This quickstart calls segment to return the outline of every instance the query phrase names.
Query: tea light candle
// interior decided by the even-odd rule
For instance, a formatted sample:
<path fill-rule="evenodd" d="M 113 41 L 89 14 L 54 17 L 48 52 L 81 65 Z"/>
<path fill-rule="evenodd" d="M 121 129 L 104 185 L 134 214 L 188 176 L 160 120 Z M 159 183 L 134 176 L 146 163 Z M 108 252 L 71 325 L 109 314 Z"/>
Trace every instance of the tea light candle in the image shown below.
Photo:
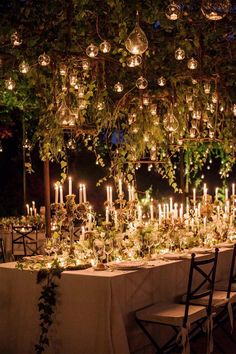
<path fill-rule="evenodd" d="M 215 189 L 215 200 L 218 201 L 218 192 L 219 188 L 217 186 Z"/>
<path fill-rule="evenodd" d="M 193 202 L 195 205 L 196 201 L 196 188 L 193 188 Z"/>
<path fill-rule="evenodd" d="M 79 186 L 79 203 L 81 204 L 82 203 L 83 193 L 83 186 L 81 183 Z"/>
<path fill-rule="evenodd" d="M 106 223 L 110 222 L 109 221 L 109 209 L 110 208 L 106 207 Z"/>
<path fill-rule="evenodd" d="M 63 204 L 63 188 L 61 184 L 59 188 L 60 188 L 60 203 Z"/>
<path fill-rule="evenodd" d="M 109 186 L 107 186 L 107 203 L 109 203 L 110 199 Z"/>
<path fill-rule="evenodd" d="M 58 186 L 56 183 L 54 187 L 55 187 L 55 204 L 58 204 Z"/>
<path fill-rule="evenodd" d="M 86 187 L 84 183 L 82 186 L 83 194 L 83 202 L 86 203 L 87 201 L 86 191 Z"/>
<path fill-rule="evenodd" d="M 154 215 L 153 204 L 151 204 L 150 207 L 150 217 L 152 221 L 154 219 Z"/>
<path fill-rule="evenodd" d="M 69 194 L 70 195 L 72 195 L 72 177 L 69 176 L 68 179 Z"/>
<path fill-rule="evenodd" d="M 113 200 L 112 189 L 111 185 L 109 188 L 109 200 L 112 205 Z"/>
<path fill-rule="evenodd" d="M 225 188 L 225 199 L 227 202 L 228 198 L 228 188 Z"/>
<path fill-rule="evenodd" d="M 119 196 L 123 195 L 122 194 L 122 180 L 120 179 L 118 180 L 118 184 Z"/>

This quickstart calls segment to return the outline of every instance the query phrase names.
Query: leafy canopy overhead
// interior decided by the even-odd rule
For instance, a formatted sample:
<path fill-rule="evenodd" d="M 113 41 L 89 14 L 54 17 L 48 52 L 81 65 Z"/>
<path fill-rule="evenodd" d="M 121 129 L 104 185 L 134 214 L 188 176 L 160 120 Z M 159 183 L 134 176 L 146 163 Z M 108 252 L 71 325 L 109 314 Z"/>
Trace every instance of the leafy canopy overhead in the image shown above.
<path fill-rule="evenodd" d="M 28 133 L 35 141 L 39 141 L 42 158 L 65 159 L 66 149 L 71 146 L 71 137 L 83 140 L 88 149 L 94 151 L 100 164 L 104 164 L 104 156 L 108 154 L 111 162 L 111 175 L 126 173 L 131 180 L 135 170 L 143 162 L 149 163 L 177 189 L 175 167 L 184 154 L 185 173 L 194 178 L 211 156 L 219 156 L 222 160 L 221 175 L 225 178 L 235 162 L 235 117 L 236 113 L 235 66 L 235 7 L 233 3 L 225 17 L 218 21 L 210 21 L 201 10 L 201 1 L 175 1 L 180 12 L 177 20 L 169 20 L 165 14 L 170 1 L 156 0 L 139 1 L 109 0 L 55 0 L 50 2 L 26 0 L 12 1 L 0 5 L 1 14 L 0 33 L 1 48 L 0 57 L 1 72 L 0 93 L 1 125 L 6 125 L 15 110 L 20 111 L 21 118 L 25 120 Z M 148 40 L 148 49 L 141 55 L 140 66 L 130 67 L 132 56 L 125 47 L 125 41 L 135 26 L 137 9 L 139 13 L 139 23 Z M 88 47 L 91 43 L 96 47 L 92 48 L 97 55 L 88 56 Z M 191 58 L 197 61 L 197 68 L 193 70 L 189 68 Z M 176 59 L 178 47 L 184 51 L 182 60 Z M 106 53 L 103 49 L 106 40 L 112 49 Z M 141 90 L 137 80 L 141 78 L 143 86 L 148 86 Z M 30 69 L 25 74 L 23 68 L 28 64 Z M 9 79 L 13 80 L 14 90 L 9 83 Z"/>

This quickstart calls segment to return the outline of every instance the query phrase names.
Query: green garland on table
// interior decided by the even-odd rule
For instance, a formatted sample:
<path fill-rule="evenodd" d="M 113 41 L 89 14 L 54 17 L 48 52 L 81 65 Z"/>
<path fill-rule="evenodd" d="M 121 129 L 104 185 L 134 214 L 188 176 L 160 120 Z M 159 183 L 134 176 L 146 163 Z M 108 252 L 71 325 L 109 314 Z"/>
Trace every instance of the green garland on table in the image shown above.
<path fill-rule="evenodd" d="M 40 316 L 40 333 L 38 342 L 35 346 L 35 350 L 36 354 L 40 354 L 44 352 L 46 346 L 49 346 L 48 332 L 53 322 L 52 318 L 55 311 L 55 307 L 57 302 L 57 288 L 58 286 L 55 281 L 56 278 L 60 279 L 63 269 L 56 268 L 51 270 L 40 270 L 37 275 L 37 284 L 43 284 L 41 293 L 39 298 L 38 307 L 39 312 Z"/>
<path fill-rule="evenodd" d="M 16 268 L 20 270 L 24 270 L 37 271 L 37 284 L 42 284 L 42 289 L 40 294 L 38 303 L 38 307 L 40 322 L 40 333 L 39 337 L 38 342 L 35 346 L 35 353 L 40 354 L 44 352 L 46 346 L 49 346 L 49 342 L 48 333 L 50 328 L 53 323 L 53 316 L 55 312 L 55 308 L 57 303 L 57 290 L 58 286 L 56 283 L 56 279 L 60 279 L 63 271 L 68 270 L 78 270 L 85 269 L 91 266 L 90 262 L 77 265 L 71 261 L 71 264 L 66 266 L 61 266 L 59 262 L 58 258 L 54 258 L 47 256 L 34 256 L 32 257 L 26 257 L 20 261 L 16 263 Z M 46 263 L 51 262 L 49 267 Z"/>

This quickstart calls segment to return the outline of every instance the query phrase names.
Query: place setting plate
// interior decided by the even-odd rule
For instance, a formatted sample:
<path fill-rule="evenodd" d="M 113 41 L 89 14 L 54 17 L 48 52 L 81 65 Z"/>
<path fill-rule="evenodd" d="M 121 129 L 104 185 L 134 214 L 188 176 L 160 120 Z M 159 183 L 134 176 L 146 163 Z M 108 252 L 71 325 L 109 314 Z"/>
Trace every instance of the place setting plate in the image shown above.
<path fill-rule="evenodd" d="M 215 247 L 222 248 L 233 248 L 233 247 L 235 243 L 231 242 L 221 242 L 223 243 L 216 244 Z"/>
<path fill-rule="evenodd" d="M 213 253 L 214 249 L 213 248 L 201 247 L 195 247 L 191 249 L 190 252 L 191 253 L 202 254 L 206 254 Z"/>
<path fill-rule="evenodd" d="M 114 262 L 109 264 L 109 267 L 118 270 L 136 270 L 145 267 L 147 263 L 144 261 L 122 261 L 120 262 Z"/>

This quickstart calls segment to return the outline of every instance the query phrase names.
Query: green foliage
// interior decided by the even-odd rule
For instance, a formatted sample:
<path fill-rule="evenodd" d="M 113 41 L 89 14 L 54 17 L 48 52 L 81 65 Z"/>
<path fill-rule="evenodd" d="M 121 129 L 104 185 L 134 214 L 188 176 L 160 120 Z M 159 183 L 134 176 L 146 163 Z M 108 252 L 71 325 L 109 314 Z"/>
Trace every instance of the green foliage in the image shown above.
<path fill-rule="evenodd" d="M 176 191 L 180 190 L 176 181 L 175 164 L 179 165 L 181 150 L 185 155 L 185 169 L 190 179 L 194 179 L 205 164 L 207 155 L 218 156 L 222 159 L 221 177 L 225 178 L 235 162 L 235 122 L 232 111 L 232 106 L 235 102 L 235 80 L 233 43 L 228 36 L 235 23 L 234 18 L 230 15 L 215 23 L 206 19 L 200 9 L 200 2 L 185 1 L 182 16 L 176 22 L 166 19 L 165 10 L 170 1 L 152 0 L 127 2 L 123 0 L 67 0 L 56 0 L 50 3 L 40 0 L 35 3 L 30 1 L 20 2 L 11 1 L 1 7 L 0 39 L 2 44 L 0 58 L 3 62 L 0 74 L 2 78 L 0 85 L 0 110 L 1 124 L 7 125 L 13 119 L 16 109 L 20 120 L 25 118 L 27 130 L 35 143 L 39 142 L 41 158 L 59 161 L 62 169 L 61 180 L 65 180 L 67 165 L 65 137 L 72 133 L 86 145 L 97 156 L 97 164 L 103 166 L 110 164 L 108 177 L 124 174 L 130 182 L 134 177 L 136 167 L 145 160 L 150 160 L 157 172 L 167 179 Z M 130 55 L 124 45 L 126 38 L 135 25 L 135 11 L 139 10 L 140 24 L 149 39 L 149 47 L 142 57 L 142 65 L 134 68 L 127 66 L 127 59 Z M 111 42 L 111 52 L 107 54 L 99 52 L 97 58 L 87 58 L 86 47 L 91 43 L 98 46 L 104 40 Z M 75 119 L 75 126 L 63 127 L 58 113 L 64 101 L 71 113 Z M 170 132 L 165 124 L 165 114 L 170 111 L 174 113 L 178 126 L 176 130 Z M 85 87 L 84 96 L 80 97 L 77 88 L 70 84 L 70 74 L 76 74 L 79 84 Z M 19 46 L 11 46 L 10 35 L 16 31 L 23 37 L 23 43 Z M 43 67 L 38 64 L 38 56 L 45 52 L 51 57 L 50 66 Z M 142 74 L 148 81 L 148 89 L 139 91 L 135 82 Z M 187 60 L 193 56 L 199 61 L 197 70 L 187 70 Z M 6 90 L 4 79 L 11 77 L 16 81 L 16 88 L 12 91 Z M 20 73 L 18 67 L 23 59 L 30 64 L 30 71 L 26 74 Z M 176 60 L 174 54 L 177 47 L 184 49 L 186 58 L 181 61 Z M 124 92 L 118 93 L 113 90 L 114 84 L 119 81 L 124 84 Z M 167 79 L 165 87 L 156 85 L 159 76 L 163 76 Z M 60 74 L 60 65 L 65 63 L 67 72 L 65 76 Z M 207 82 L 211 84 L 210 93 L 205 93 L 204 86 Z M 151 104 L 157 104 L 156 115 L 150 112 Z M 89 64 L 89 70 L 84 70 L 82 66 L 85 58 Z M 215 92 L 218 100 L 212 104 L 212 96 Z M 116 144 L 111 143 L 115 133 L 117 135 Z M 195 112 L 200 112 L 200 119 L 195 119 Z M 145 97 L 149 100 L 149 104 L 144 104 Z M 191 129 L 195 123 L 194 136 Z M 160 21 L 160 27 L 156 26 L 156 21 Z M 189 159 L 195 162 L 189 166 Z"/>

